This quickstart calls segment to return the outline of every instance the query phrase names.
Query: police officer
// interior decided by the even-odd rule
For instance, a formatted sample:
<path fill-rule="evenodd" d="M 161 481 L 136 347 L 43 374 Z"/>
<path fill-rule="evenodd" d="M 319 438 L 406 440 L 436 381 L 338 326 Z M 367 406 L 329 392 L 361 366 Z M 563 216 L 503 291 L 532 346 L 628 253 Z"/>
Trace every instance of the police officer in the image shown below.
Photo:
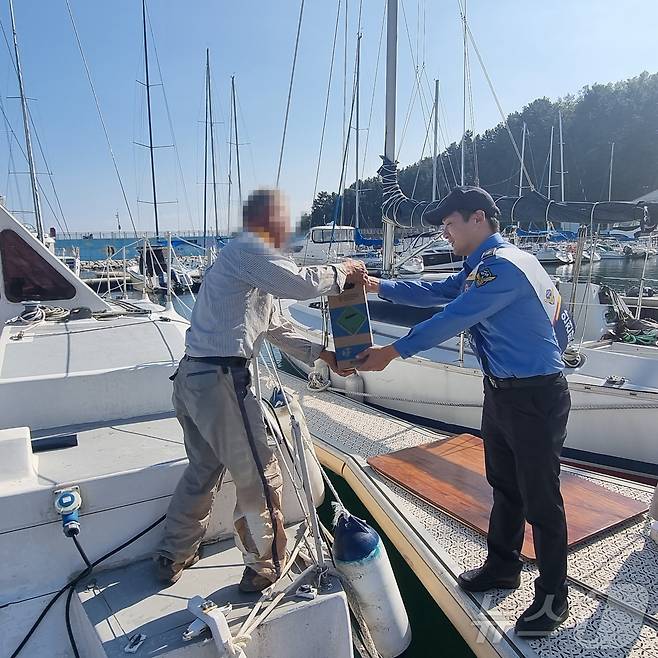
<path fill-rule="evenodd" d="M 239 588 L 245 592 L 261 591 L 278 578 L 285 560 L 286 539 L 281 504 L 282 479 L 278 461 L 268 441 L 259 401 L 252 392 L 248 361 L 259 352 L 264 338 L 310 365 L 320 358 L 342 376 L 350 373 L 337 369 L 335 353 L 301 336 L 276 310 L 274 297 L 300 300 L 341 293 L 346 282 L 363 283 L 366 270 L 361 262 L 348 260 L 338 265 L 301 268 L 278 251 L 288 235 L 289 215 L 282 195 L 275 189 L 256 190 L 243 206 L 244 233 L 228 242 L 213 265 L 206 271 L 186 336 L 186 352 L 174 377 L 173 403 L 184 434 L 184 444 L 189 461 L 168 508 L 163 538 L 156 559 L 158 577 L 171 585 L 180 578 L 182 570 L 199 560 L 198 550 L 209 521 L 213 499 L 226 468 L 231 474 L 237 492 L 234 519 L 235 537 L 246 566 Z"/>
<path fill-rule="evenodd" d="M 462 588 L 475 593 L 495 588 L 519 588 L 525 519 L 532 525 L 539 572 L 533 603 L 516 622 L 516 632 L 526 636 L 542 636 L 556 629 L 568 616 L 567 583 L 567 530 L 559 480 L 561 448 L 565 440 L 570 401 L 561 355 L 573 331 L 568 314 L 562 308 L 558 291 L 535 257 L 506 242 L 499 233 L 499 211 L 491 196 L 481 188 L 464 186 L 453 189 L 439 204 L 423 209 L 425 222 L 441 223 L 456 255 L 466 257 L 461 272 L 443 281 L 387 281 L 368 278 L 367 289 L 390 302 L 422 307 L 444 306 L 442 311 L 411 329 L 406 336 L 385 347 L 371 347 L 362 354 L 360 370 L 383 370 L 393 358 L 408 358 L 470 329 L 470 342 L 484 373 L 484 402 L 481 426 L 487 479 L 494 491 L 487 541 L 489 554 L 482 567 L 461 574 L 458 581 Z"/>

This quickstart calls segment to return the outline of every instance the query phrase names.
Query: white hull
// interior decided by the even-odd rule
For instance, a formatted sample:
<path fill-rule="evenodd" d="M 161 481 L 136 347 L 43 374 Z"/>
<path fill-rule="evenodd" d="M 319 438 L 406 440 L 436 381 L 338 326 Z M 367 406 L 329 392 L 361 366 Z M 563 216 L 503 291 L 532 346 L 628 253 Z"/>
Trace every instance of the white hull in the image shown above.
<path fill-rule="evenodd" d="M 650 368 L 656 369 L 657 349 L 620 344 L 599 343 L 582 350 L 586 357 L 585 367 L 566 372 L 572 397 L 572 406 L 564 455 L 573 461 L 596 466 L 620 473 L 634 473 L 655 477 L 658 473 L 658 445 L 655 435 L 656 420 L 658 416 L 658 389 L 640 384 L 634 385 L 633 380 L 641 382 Z M 421 422 L 463 429 L 479 430 L 483 395 L 482 373 L 473 354 L 465 351 L 463 365 L 459 363 L 458 340 L 452 339 L 418 357 L 394 360 L 384 372 L 361 372 L 368 403 L 408 415 Z M 285 310 L 299 329 L 316 340 L 320 335 L 320 312 L 298 303 Z M 373 331 L 376 344 L 386 344 L 407 333 L 405 328 L 374 322 Z M 608 375 L 627 374 L 627 382 L 619 387 L 605 386 Z M 341 389 L 345 387 L 345 379 L 332 374 L 332 385 Z M 303 372 L 308 373 L 311 368 L 287 357 Z M 645 405 L 644 409 L 630 408 Z"/>

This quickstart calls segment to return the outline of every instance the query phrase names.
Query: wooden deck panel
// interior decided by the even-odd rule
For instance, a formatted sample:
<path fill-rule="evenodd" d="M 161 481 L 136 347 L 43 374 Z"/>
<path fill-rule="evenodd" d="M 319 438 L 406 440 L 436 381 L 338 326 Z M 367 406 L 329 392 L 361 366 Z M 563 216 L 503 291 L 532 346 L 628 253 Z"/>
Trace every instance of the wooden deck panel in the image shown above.
<path fill-rule="evenodd" d="M 371 457 L 367 461 L 374 469 L 414 494 L 480 532 L 486 535 L 492 503 L 492 490 L 485 477 L 483 444 L 480 438 L 465 433 L 454 437 Z M 571 547 L 638 516 L 647 511 L 648 507 L 645 503 L 624 496 L 564 470 L 560 476 L 568 528 L 568 542 Z M 529 559 L 536 559 L 531 528 L 527 523 L 522 554 Z"/>

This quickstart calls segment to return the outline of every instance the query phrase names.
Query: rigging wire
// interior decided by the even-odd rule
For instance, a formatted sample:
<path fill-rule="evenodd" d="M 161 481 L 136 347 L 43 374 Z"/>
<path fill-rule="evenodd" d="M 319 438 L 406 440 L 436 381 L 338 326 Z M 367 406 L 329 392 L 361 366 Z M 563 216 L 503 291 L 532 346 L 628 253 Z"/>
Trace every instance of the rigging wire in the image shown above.
<path fill-rule="evenodd" d="M 151 37 L 152 48 L 154 53 L 160 81 L 166 114 L 170 130 L 182 187 L 186 207 L 188 214 L 188 220 L 194 231 L 197 231 L 194 224 L 186 186 L 179 151 L 177 145 L 173 123 L 167 97 L 166 90 L 161 68 L 154 34 L 149 12 L 147 7 L 146 13 Z"/>
<path fill-rule="evenodd" d="M 10 122 L 5 110 L 4 106 L 0 100 L 0 111 L 2 114 L 7 127 L 13 136 L 22 154 L 27 161 L 27 155 Z M 37 184 L 42 194 L 60 229 L 63 233 L 65 232 L 53 207 L 40 181 L 37 180 Z M 22 206 L 22 202 L 18 183 L 16 183 L 17 195 Z M 22 208 L 20 212 L 26 212 Z"/>
<path fill-rule="evenodd" d="M 43 187 L 37 177 L 36 184 L 46 200 L 46 202 L 54 217 L 56 222 L 63 233 L 65 232 L 57 214 L 45 192 Z M 0 28 L 2 32 L 4 40 L 10 56 L 10 60 L 14 69 L 14 71 L 18 76 L 18 70 L 4 26 L 3 22 L 0 20 Z M 15 138 L 24 157 L 28 160 L 27 154 L 19 140 L 6 114 L 2 105 L 2 111 L 6 124 Z M 34 129 L 38 141 L 38 135 L 28 106 L 27 110 L 28 118 Z M 40 146 L 42 156 L 47 172 L 50 169 L 44 155 L 43 150 Z M 63 217 L 66 228 L 66 232 L 69 232 L 64 218 Z"/>
<path fill-rule="evenodd" d="M 484 62 L 467 20 L 464 15 L 464 10 L 462 0 L 457 0 L 461 16 L 470 41 L 472 45 L 487 82 L 504 125 L 508 133 L 513 147 L 519 161 L 524 170 L 525 175 L 530 187 L 531 191 L 535 191 L 535 187 L 522 160 L 520 152 L 510 128 L 506 117 L 490 76 Z"/>
<path fill-rule="evenodd" d="M 260 180 L 257 174 L 256 165 L 254 154 L 249 133 L 246 128 L 247 124 L 246 125 L 245 115 L 241 105 L 240 98 L 236 90 L 236 96 L 237 110 L 241 125 L 242 125 L 242 132 L 246 140 L 239 145 L 246 145 L 249 151 L 252 171 L 254 182 Z"/>
<path fill-rule="evenodd" d="M 439 139 L 443 141 L 444 149 L 444 157 L 447 158 L 451 171 L 453 183 L 453 186 L 457 186 L 457 180 L 452 158 L 448 149 L 449 143 L 449 137 L 450 129 L 448 121 L 448 116 L 445 109 L 445 105 L 440 100 L 439 105 L 440 114 L 439 131 Z M 424 73 L 429 95 L 432 96 L 432 88 L 425 69 Z M 450 183 L 446 174 L 444 165 L 442 162 L 442 167 L 444 171 L 445 180 L 448 187 L 450 187 Z"/>
<path fill-rule="evenodd" d="M 470 63 L 468 56 L 468 52 L 467 50 L 465 59 L 466 67 L 467 92 L 469 109 L 471 137 L 473 156 L 474 178 L 474 184 L 479 187 L 479 172 L 477 150 L 477 136 L 475 132 L 475 116 L 474 109 Z"/>
<path fill-rule="evenodd" d="M 100 106 L 100 104 L 79 35 L 69 0 L 66 0 L 66 4 L 69 15 L 76 40 L 81 56 L 86 74 L 92 93 L 101 125 L 113 164 L 122 195 L 135 236 L 137 236 L 137 231 L 136 227 L 121 175 L 118 166 L 115 154 L 110 140 L 109 135 Z"/>
<path fill-rule="evenodd" d="M 384 5 L 384 11 L 382 17 L 375 70 L 373 85 L 373 89 L 369 112 L 368 126 L 366 130 L 366 138 L 364 148 L 364 153 L 361 176 L 363 177 L 365 170 L 369 140 L 376 90 L 380 59 L 381 57 L 381 48 L 382 44 L 387 10 L 385 2 Z"/>
<path fill-rule="evenodd" d="M 342 0 L 338 0 L 337 9 L 332 48 L 326 97 L 325 98 L 325 106 L 317 165 L 316 170 L 313 194 L 312 199 L 315 200 L 317 191 L 323 148 L 327 120 L 330 95 L 334 64 L 338 30 L 339 24 L 341 5 Z"/>
<path fill-rule="evenodd" d="M 282 138 L 276 180 L 276 186 L 278 187 L 279 183 L 283 159 L 285 144 L 289 115 L 296 65 L 298 52 L 305 0 L 301 0 L 295 45 L 287 100 Z"/>

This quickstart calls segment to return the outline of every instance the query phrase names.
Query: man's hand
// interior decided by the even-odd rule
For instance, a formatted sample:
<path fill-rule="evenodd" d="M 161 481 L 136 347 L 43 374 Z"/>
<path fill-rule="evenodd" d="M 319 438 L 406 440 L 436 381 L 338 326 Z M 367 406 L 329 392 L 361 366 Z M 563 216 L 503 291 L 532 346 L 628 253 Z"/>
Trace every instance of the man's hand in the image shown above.
<path fill-rule="evenodd" d="M 367 292 L 374 293 L 378 294 L 380 290 L 380 279 L 370 276 L 366 277 L 365 287 Z"/>
<path fill-rule="evenodd" d="M 347 259 L 341 263 L 341 266 L 346 275 L 346 282 L 352 284 L 357 285 L 365 285 L 366 281 L 368 277 L 366 268 L 363 261 L 352 259 Z"/>
<path fill-rule="evenodd" d="M 335 352 L 328 350 L 324 349 L 320 354 L 318 358 L 324 361 L 329 367 L 332 371 L 342 377 L 346 377 L 356 372 L 356 369 L 339 369 L 337 364 Z"/>
<path fill-rule="evenodd" d="M 392 360 L 401 356 L 393 344 L 383 347 L 373 346 L 358 354 L 356 358 L 362 363 L 356 369 L 362 371 L 381 371 L 385 369 Z"/>

